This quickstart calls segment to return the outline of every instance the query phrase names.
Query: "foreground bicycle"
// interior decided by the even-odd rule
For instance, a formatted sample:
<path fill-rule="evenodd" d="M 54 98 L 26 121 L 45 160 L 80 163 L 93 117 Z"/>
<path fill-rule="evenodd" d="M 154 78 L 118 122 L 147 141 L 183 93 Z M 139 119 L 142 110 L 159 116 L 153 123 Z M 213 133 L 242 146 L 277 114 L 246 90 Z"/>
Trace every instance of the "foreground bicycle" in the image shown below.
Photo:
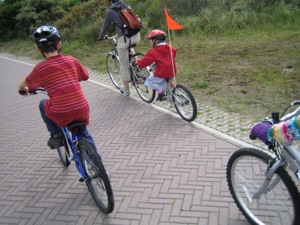
<path fill-rule="evenodd" d="M 134 63 L 137 59 L 141 58 L 145 55 L 141 53 L 135 53 L 134 47 L 137 45 L 133 44 L 128 47 L 129 60 L 130 68 L 131 81 L 130 81 L 135 88 L 138 94 L 142 100 L 149 103 L 153 101 L 155 96 L 155 91 L 149 88 L 144 85 L 144 81 L 150 76 L 149 70 L 145 69 L 140 69 L 135 66 Z M 109 76 L 111 80 L 116 87 L 116 88 L 120 89 L 120 85 L 123 83 L 120 72 L 120 66 L 118 53 L 117 46 L 117 35 L 113 36 L 107 36 L 104 38 L 110 40 L 114 43 L 112 50 L 108 54 L 106 58 L 106 64 Z"/>
<path fill-rule="evenodd" d="M 188 88 L 181 84 L 177 84 L 175 88 L 171 88 L 169 84 L 166 90 L 166 99 L 170 104 L 170 105 L 174 106 L 179 115 L 186 121 L 191 122 L 196 119 L 197 113 L 197 107 L 196 102 L 192 94 Z M 152 72 L 155 68 L 155 64 L 142 69 L 136 66 L 135 61 L 139 58 L 141 58 L 145 55 L 141 53 L 135 53 L 134 48 L 135 44 L 128 46 L 129 59 L 131 78 L 131 82 L 141 99 L 146 102 L 149 103 L 153 102 L 155 98 L 155 90 L 152 89 L 144 85 L 145 80 L 150 76 Z M 108 54 L 106 60 L 106 64 L 109 76 L 115 86 L 119 89 L 119 85 L 123 82 L 120 75 L 120 66 L 116 39 L 117 35 L 109 37 L 108 35 L 106 38 L 112 41 L 114 45 L 112 49 Z"/>
<path fill-rule="evenodd" d="M 66 127 L 62 127 L 63 134 L 63 138 L 64 146 L 57 148 L 58 154 L 64 166 L 69 166 L 71 161 L 74 161 L 79 175 L 79 182 L 85 182 L 95 202 L 100 209 L 103 213 L 108 214 L 112 212 L 114 208 L 114 199 L 112 190 L 108 174 L 105 169 L 100 156 L 94 146 L 84 138 L 81 137 L 77 130 L 80 130 L 80 127 L 86 126 L 80 121 L 74 121 Z M 34 95 L 40 92 L 45 93 L 45 89 L 39 88 L 33 92 L 29 92 L 30 95 Z M 25 94 L 25 92 L 20 91 L 20 94 Z"/>
<path fill-rule="evenodd" d="M 276 142 L 268 146 L 270 151 L 264 151 L 259 149 L 249 148 L 244 148 L 236 151 L 230 158 L 227 165 L 227 180 L 230 192 L 236 204 L 243 214 L 251 224 L 296 225 L 300 225 L 300 195 L 299 191 L 300 175 L 300 151 L 292 142 L 282 143 Z M 273 124 L 288 120 L 300 114 L 300 107 L 290 113 L 283 116 L 291 106 L 300 105 L 300 101 L 293 101 L 286 109 L 279 120 L 279 114 L 273 113 L 271 118 L 265 118 L 262 122 L 269 122 Z M 258 138 L 252 133 L 249 138 L 254 139 Z"/>

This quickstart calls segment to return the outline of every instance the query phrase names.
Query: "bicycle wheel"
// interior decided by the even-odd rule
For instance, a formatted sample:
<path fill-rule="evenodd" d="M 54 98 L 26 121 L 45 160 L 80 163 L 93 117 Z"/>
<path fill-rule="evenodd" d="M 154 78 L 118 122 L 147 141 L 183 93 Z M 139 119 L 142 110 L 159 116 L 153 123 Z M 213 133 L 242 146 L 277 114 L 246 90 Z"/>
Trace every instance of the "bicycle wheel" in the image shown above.
<path fill-rule="evenodd" d="M 300 208 L 300 202 L 299 193 L 295 184 L 287 172 L 284 167 L 280 167 L 272 177 L 271 182 L 276 178 L 279 178 L 279 182 L 275 187 L 265 191 L 258 199 L 254 199 L 253 196 L 261 186 L 264 180 L 266 179 L 265 174 L 272 162 L 273 158 L 270 154 L 257 149 L 247 148 L 236 151 L 230 158 L 227 165 L 227 180 L 230 192 L 234 200 L 238 207 L 251 224 L 293 225 L 300 224 L 299 216 Z"/>
<path fill-rule="evenodd" d="M 177 84 L 176 87 L 173 92 L 173 99 L 175 107 L 178 113 L 185 121 L 191 122 L 196 119 L 197 113 L 197 107 L 196 102 L 192 94 L 187 87 L 184 86 L 180 84 Z"/>
<path fill-rule="evenodd" d="M 145 80 L 150 76 L 150 75 L 149 71 L 145 68 L 139 69 L 141 68 L 137 68 L 137 66 L 133 66 L 132 63 L 130 67 L 131 69 L 132 77 L 132 81 L 135 88 L 138 94 L 142 100 L 148 103 L 150 103 L 154 100 L 155 96 L 155 90 L 152 89 L 144 85 Z M 137 53 L 132 56 L 132 58 L 135 60 L 144 56 L 145 55 L 141 53 Z"/>
<path fill-rule="evenodd" d="M 57 148 L 57 151 L 61 160 L 62 164 L 65 166 L 69 166 L 70 164 L 69 156 L 70 154 L 69 149 L 68 142 L 64 134 L 62 135 L 63 139 L 64 145 L 60 147 Z"/>
<path fill-rule="evenodd" d="M 120 85 L 124 82 L 123 81 L 121 77 L 120 70 L 120 65 L 119 61 L 118 56 L 112 53 L 109 53 L 106 58 L 106 63 L 108 74 L 111 80 L 115 86 L 119 89 Z"/>
<path fill-rule="evenodd" d="M 91 194 L 97 205 L 103 213 L 108 214 L 112 212 L 114 208 L 114 199 L 112 190 L 108 175 L 105 169 L 100 156 L 97 152 L 93 145 L 83 138 L 78 144 L 77 148 L 79 152 L 79 156 L 83 165 L 85 171 L 88 177 L 86 184 Z"/>

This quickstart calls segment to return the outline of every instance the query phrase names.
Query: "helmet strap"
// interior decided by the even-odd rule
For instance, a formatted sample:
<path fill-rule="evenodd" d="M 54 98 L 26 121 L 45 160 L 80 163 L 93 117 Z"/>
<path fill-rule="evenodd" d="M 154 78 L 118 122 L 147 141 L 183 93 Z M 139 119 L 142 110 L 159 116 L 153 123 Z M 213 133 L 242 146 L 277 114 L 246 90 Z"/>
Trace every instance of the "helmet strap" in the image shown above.
<path fill-rule="evenodd" d="M 152 46 L 155 47 L 159 42 L 157 39 L 152 39 Z"/>
<path fill-rule="evenodd" d="M 47 59 L 47 57 L 45 55 L 43 51 L 41 51 L 41 52 L 45 59 Z"/>

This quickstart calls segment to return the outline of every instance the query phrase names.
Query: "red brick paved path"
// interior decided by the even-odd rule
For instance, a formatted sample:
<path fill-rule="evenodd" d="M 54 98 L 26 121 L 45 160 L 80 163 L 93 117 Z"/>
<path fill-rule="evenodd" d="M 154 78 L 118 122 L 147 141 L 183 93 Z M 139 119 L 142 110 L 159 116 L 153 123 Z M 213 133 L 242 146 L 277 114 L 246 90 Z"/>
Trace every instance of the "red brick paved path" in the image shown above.
<path fill-rule="evenodd" d="M 90 82 L 83 82 L 82 86 L 87 96 L 91 109 L 91 123 L 89 129 L 94 138 L 105 165 L 111 174 L 111 180 L 116 202 L 114 212 L 108 215 L 101 213 L 94 203 L 84 183 L 80 183 L 73 163 L 67 169 L 61 164 L 57 153 L 45 146 L 49 136 L 39 114 L 38 108 L 39 100 L 47 96 L 41 95 L 24 98 L 17 94 L 17 87 L 22 78 L 31 70 L 32 66 L 13 61 L 0 57 L 0 82 L 1 88 L 0 113 L 1 117 L 0 140 L 0 224 L 38 224 L 69 225 L 73 224 L 138 225 L 172 225 L 186 224 L 215 225 L 243 225 L 248 224 L 240 214 L 228 191 L 225 175 L 225 168 L 229 155 L 242 145 L 199 127 L 196 123 L 191 124 L 134 99 L 121 96 L 118 92 Z"/>

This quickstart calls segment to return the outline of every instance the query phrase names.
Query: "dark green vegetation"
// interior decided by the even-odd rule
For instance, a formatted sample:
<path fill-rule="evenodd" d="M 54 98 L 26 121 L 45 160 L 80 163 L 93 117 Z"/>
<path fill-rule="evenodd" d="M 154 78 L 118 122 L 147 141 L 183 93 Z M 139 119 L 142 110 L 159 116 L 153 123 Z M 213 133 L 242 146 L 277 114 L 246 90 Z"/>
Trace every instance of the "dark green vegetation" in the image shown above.
<path fill-rule="evenodd" d="M 135 51 L 146 52 L 150 45 L 144 38 L 151 29 L 158 28 L 166 30 L 165 18 L 163 10 L 166 6 L 171 17 L 185 27 L 181 31 L 170 31 L 171 44 L 177 49 L 178 81 L 190 87 L 198 102 L 213 105 L 230 112 L 236 112 L 245 117 L 258 119 L 267 115 L 272 111 L 281 111 L 289 102 L 300 98 L 299 92 L 300 82 L 300 0 L 197 0 L 192 1 L 178 0 L 154 0 L 150 1 L 126 0 L 143 19 L 142 41 Z M 63 35 L 63 53 L 73 55 L 80 59 L 87 67 L 105 73 L 105 57 L 111 46 L 109 41 L 95 42 L 97 37 L 108 5 L 106 0 L 91 0 L 87 1 L 73 0 L 5 0 L 0 6 L 0 52 L 8 52 L 19 55 L 42 59 L 34 49 L 34 45 L 30 37 L 33 29 L 42 24 L 52 24 L 60 28 Z"/>

